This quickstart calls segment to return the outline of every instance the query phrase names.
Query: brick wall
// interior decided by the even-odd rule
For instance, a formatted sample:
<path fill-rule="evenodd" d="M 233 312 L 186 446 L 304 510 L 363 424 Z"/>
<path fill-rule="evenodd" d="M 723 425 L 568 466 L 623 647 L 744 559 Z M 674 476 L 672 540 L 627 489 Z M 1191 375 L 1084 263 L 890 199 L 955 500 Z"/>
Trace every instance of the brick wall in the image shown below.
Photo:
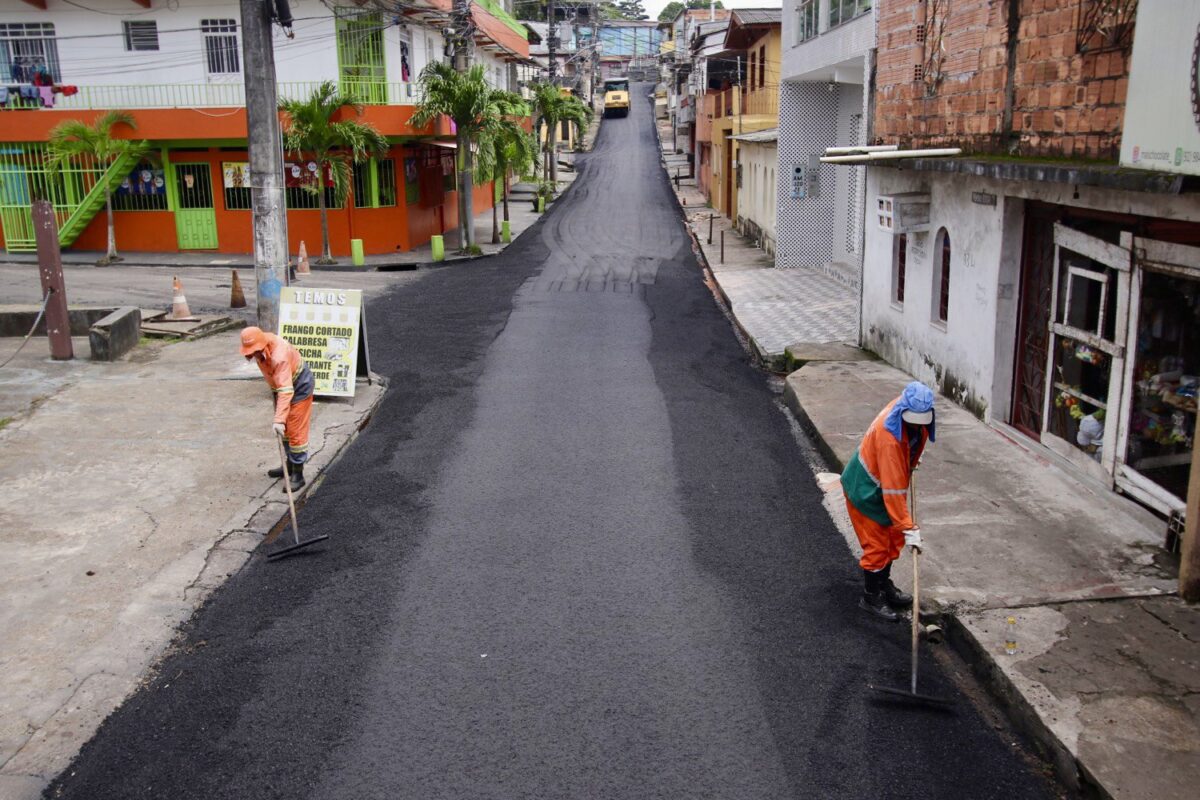
<path fill-rule="evenodd" d="M 1096 37 L 1079 53 L 1077 34 L 1085 7 L 1099 0 L 880 0 L 874 132 L 878 141 L 910 147 L 958 146 L 969 152 L 1114 160 L 1118 159 L 1131 47 L 1104 48 Z M 1019 7 L 1019 27 L 1015 42 L 1015 62 L 1010 78 L 1008 16 L 1011 3 Z"/>

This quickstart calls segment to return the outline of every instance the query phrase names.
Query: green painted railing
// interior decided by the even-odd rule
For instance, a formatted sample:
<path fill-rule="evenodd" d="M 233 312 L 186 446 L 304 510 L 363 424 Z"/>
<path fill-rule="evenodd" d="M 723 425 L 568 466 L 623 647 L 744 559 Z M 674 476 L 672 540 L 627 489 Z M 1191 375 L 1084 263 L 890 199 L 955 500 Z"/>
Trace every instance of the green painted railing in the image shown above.
<path fill-rule="evenodd" d="M 55 110 L 82 110 L 241 107 L 245 106 L 245 92 L 243 83 L 212 83 L 208 84 L 184 84 L 92 85 L 78 87 L 78 93 L 70 96 L 56 95 Z M 411 105 L 419 102 L 419 87 L 415 84 L 348 79 L 341 82 L 340 90 L 354 96 L 364 105 Z M 279 82 L 278 89 L 279 99 L 306 99 L 320 82 Z M 41 107 L 35 101 L 17 101 L 10 94 L 10 102 L 0 109 L 18 110 Z"/>
<path fill-rule="evenodd" d="M 47 146 L 44 142 L 31 143 L 0 143 L 0 224 L 3 228 L 6 249 L 10 252 L 30 252 L 36 249 L 30 202 L 37 197 L 44 197 L 52 201 L 59 230 L 72 229 L 72 241 L 95 213 L 103 203 L 103 189 L 99 189 L 101 202 L 96 204 L 97 186 L 102 183 L 111 183 L 116 176 L 127 174 L 131 166 L 125 163 L 115 172 L 108 166 L 89 157 L 75 158 L 58 173 L 53 175 L 46 170 Z"/>

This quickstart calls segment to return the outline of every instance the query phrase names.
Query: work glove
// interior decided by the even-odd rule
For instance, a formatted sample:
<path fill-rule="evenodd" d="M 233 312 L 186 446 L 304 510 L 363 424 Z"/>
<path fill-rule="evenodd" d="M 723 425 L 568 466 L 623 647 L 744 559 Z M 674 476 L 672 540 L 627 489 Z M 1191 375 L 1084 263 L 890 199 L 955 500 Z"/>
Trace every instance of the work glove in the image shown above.
<path fill-rule="evenodd" d="M 904 531 L 905 545 L 914 548 L 919 552 L 923 546 L 920 529 L 918 528 L 913 528 Z"/>
<path fill-rule="evenodd" d="M 281 438 L 285 435 L 285 427 L 284 423 L 279 423 L 277 422 L 272 424 L 272 430 L 275 436 Z"/>

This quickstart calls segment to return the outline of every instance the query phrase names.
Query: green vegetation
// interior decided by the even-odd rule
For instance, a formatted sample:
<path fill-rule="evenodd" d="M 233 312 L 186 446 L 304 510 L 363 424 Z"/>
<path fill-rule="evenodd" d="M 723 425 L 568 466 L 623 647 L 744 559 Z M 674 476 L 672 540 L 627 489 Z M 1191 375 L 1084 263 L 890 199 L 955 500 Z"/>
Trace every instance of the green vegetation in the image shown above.
<path fill-rule="evenodd" d="M 424 127 L 443 115 L 454 121 L 456 128 L 458 167 L 458 204 L 461 247 L 466 251 L 477 245 L 473 221 L 473 193 L 475 165 L 472 144 L 495 140 L 507 126 L 514 124 L 513 118 L 528 117 L 528 109 L 520 96 L 511 92 L 495 89 L 487 82 L 483 66 L 476 63 L 467 72 L 459 73 L 449 64 L 434 62 L 424 69 L 419 80 L 423 98 L 411 120 L 414 127 Z"/>
<path fill-rule="evenodd" d="M 97 162 L 106 170 L 119 160 L 139 160 L 150 150 L 146 140 L 138 141 L 114 138 L 113 129 L 120 124 L 136 130 L 135 120 L 128 111 L 109 111 L 98 118 L 90 125 L 78 120 L 65 120 L 59 123 L 50 131 L 48 148 L 47 171 L 54 176 L 60 175 L 72 161 L 82 158 L 92 159 Z M 107 254 L 96 263 L 101 266 L 120 260 L 117 250 L 111 200 L 113 186 L 110 182 L 105 188 L 105 201 L 107 217 Z"/>
<path fill-rule="evenodd" d="M 297 158 L 310 157 L 319 166 L 316 179 L 305 183 L 302 188 L 318 197 L 322 228 L 323 252 L 317 263 L 332 264 L 326 200 L 326 174 L 331 175 L 334 205 L 343 206 L 352 184 L 352 163 L 359 163 L 386 154 L 389 148 L 388 140 L 372 125 L 351 120 L 334 121 L 344 108 L 350 108 L 360 117 L 364 109 L 355 97 L 341 94 L 334 82 L 326 81 L 319 85 L 306 100 L 285 100 L 278 105 L 283 115 L 283 147 Z"/>
<path fill-rule="evenodd" d="M 658 21 L 672 21 L 685 7 L 688 9 L 707 9 L 713 7 L 720 9 L 724 8 L 723 3 L 719 0 L 712 2 L 709 0 L 687 0 L 686 4 L 678 0 L 674 0 L 666 5 L 658 17 Z"/>
<path fill-rule="evenodd" d="M 544 161 L 544 176 L 553 184 L 557 182 L 557 169 L 555 149 L 557 135 L 561 122 L 566 121 L 574 124 L 580 134 L 592 120 L 593 113 L 592 109 L 575 96 L 554 85 L 547 83 L 536 83 L 531 86 L 533 93 L 533 109 L 539 121 L 534 130 L 539 129 L 541 124 L 545 124 L 547 129 L 543 145 Z"/>

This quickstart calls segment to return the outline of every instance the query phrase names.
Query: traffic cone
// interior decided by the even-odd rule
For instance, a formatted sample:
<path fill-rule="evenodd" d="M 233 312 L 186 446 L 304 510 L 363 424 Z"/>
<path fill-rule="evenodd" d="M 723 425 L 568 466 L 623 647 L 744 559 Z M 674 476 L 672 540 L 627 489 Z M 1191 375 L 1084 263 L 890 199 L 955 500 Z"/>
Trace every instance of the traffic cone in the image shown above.
<path fill-rule="evenodd" d="M 305 242 L 302 240 L 299 245 L 297 269 L 298 274 L 305 275 L 310 274 L 310 267 Z"/>
<path fill-rule="evenodd" d="M 182 284 L 176 275 L 173 280 L 173 299 L 171 312 L 168 316 L 168 319 L 175 320 L 189 320 L 193 319 L 184 294 Z"/>
<path fill-rule="evenodd" d="M 243 290 L 236 268 L 232 273 L 231 297 L 230 304 L 231 308 L 242 308 L 246 306 L 246 302 Z"/>

